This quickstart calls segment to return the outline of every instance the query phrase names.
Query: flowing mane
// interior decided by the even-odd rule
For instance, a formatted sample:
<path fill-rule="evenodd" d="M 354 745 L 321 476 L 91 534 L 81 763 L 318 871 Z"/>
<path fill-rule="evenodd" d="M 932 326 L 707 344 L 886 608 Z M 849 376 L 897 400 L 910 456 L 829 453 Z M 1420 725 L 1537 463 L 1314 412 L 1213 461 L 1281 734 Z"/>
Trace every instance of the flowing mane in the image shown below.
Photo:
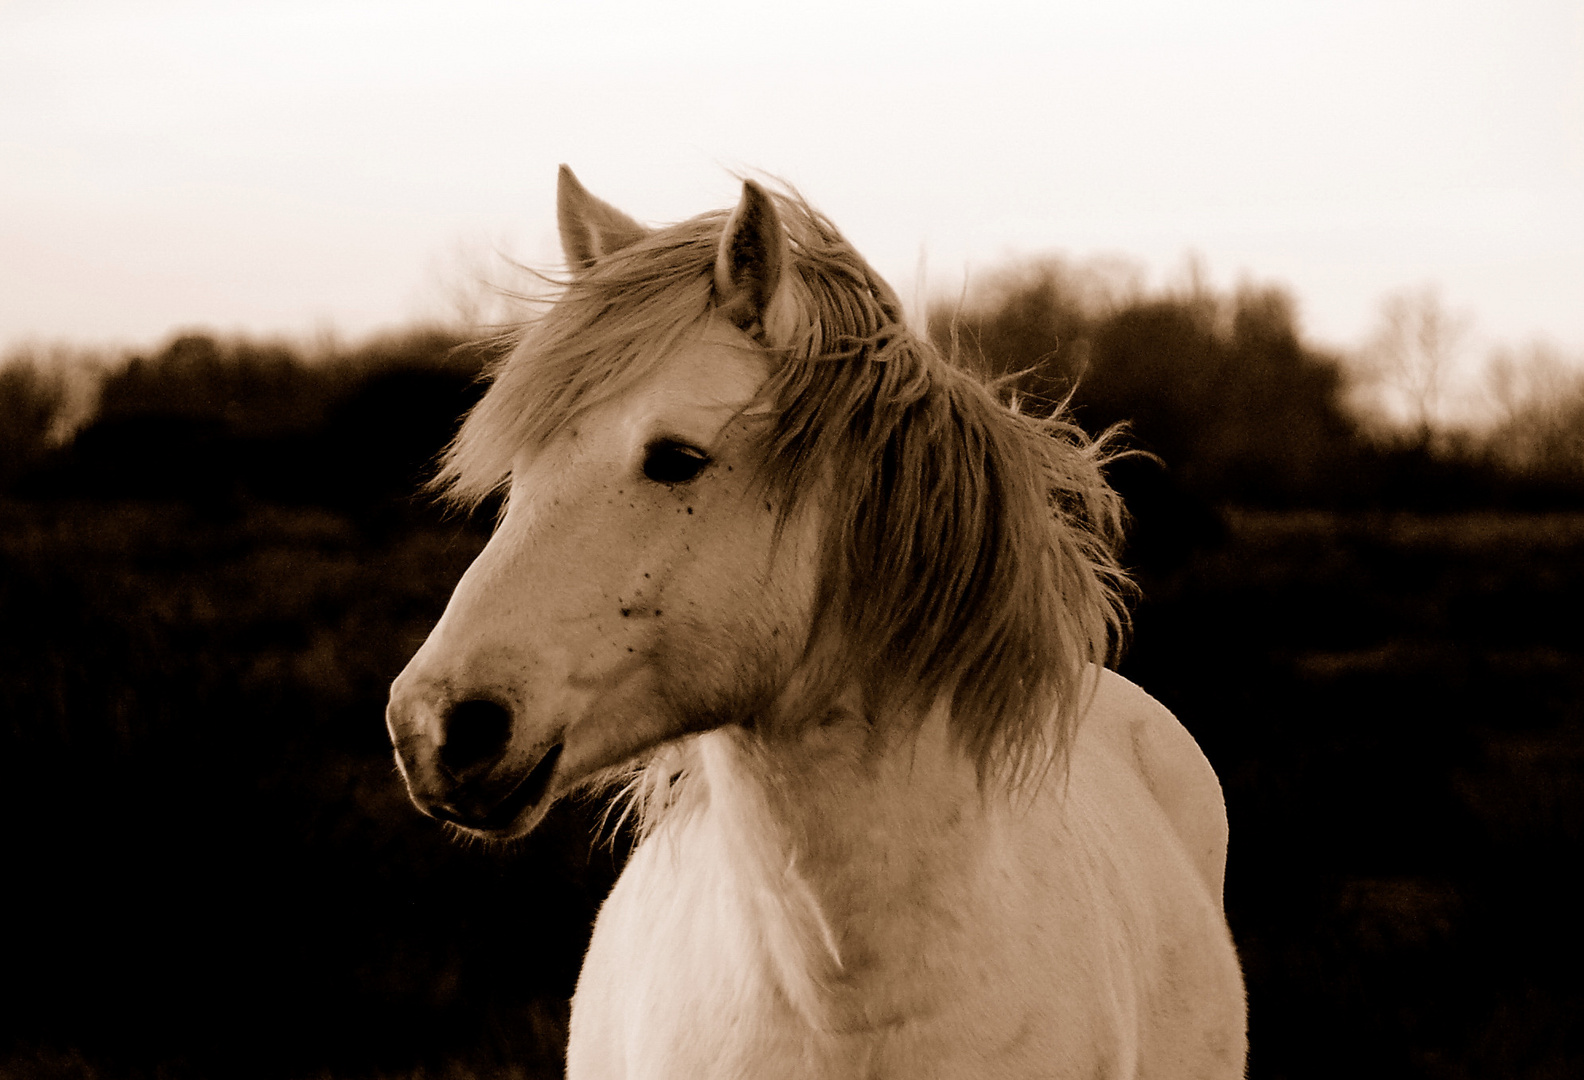
<path fill-rule="evenodd" d="M 982 773 L 1013 784 L 1041 774 L 1064 754 L 1094 673 L 1115 652 L 1124 627 L 1127 580 L 1116 559 L 1122 505 L 1103 477 L 1109 440 L 1092 440 L 1058 411 L 1041 418 L 1002 401 L 999 389 L 907 327 L 898 297 L 827 219 L 793 192 L 772 195 L 789 237 L 793 316 L 785 327 L 752 329 L 780 363 L 752 412 L 764 415 L 762 481 L 783 520 L 816 492 L 823 492 L 826 537 L 816 622 L 808 656 L 830 688 L 856 679 L 870 697 L 927 706 L 948 695 L 960 744 Z M 506 483 L 515 454 L 544 444 L 598 404 L 620 396 L 698 334 L 716 301 L 711 275 L 727 214 L 714 212 L 647 233 L 574 274 L 491 374 L 492 385 L 445 455 L 435 485 L 460 506 L 473 506 Z"/>

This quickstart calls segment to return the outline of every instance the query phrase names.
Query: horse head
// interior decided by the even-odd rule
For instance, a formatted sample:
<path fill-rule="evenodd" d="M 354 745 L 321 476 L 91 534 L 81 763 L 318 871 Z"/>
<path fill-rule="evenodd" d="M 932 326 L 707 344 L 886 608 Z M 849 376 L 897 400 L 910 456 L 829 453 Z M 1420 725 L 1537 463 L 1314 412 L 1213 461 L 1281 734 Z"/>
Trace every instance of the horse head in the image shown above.
<path fill-rule="evenodd" d="M 433 632 L 393 685 L 386 719 L 412 798 L 425 812 L 476 833 L 506 837 L 527 832 L 558 795 L 683 733 L 743 718 L 773 695 L 804 648 L 812 599 L 805 526 L 780 520 L 760 467 L 763 414 L 753 408 L 775 364 L 766 336 L 787 319 L 786 236 L 770 196 L 750 180 L 718 240 L 708 313 L 650 349 L 623 389 L 569 410 L 555 430 L 512 450 L 504 514 L 486 548 L 465 574 Z M 651 232 L 592 196 L 562 167 L 557 212 L 574 294 L 599 290 L 598 276 L 619 253 L 642 243 Z"/>

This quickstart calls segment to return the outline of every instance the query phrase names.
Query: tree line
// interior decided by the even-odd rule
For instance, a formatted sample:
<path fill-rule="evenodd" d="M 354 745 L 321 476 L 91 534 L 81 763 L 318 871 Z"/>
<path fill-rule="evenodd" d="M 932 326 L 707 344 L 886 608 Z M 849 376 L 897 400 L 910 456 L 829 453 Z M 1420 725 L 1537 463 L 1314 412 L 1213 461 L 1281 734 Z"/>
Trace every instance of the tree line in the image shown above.
<path fill-rule="evenodd" d="M 1365 366 L 1303 340 L 1291 297 L 1279 288 L 1250 285 L 1220 293 L 1200 283 L 1148 293 L 1125 270 L 1048 258 L 1006 267 L 955 301 L 933 304 L 926 328 L 942 347 L 1007 382 L 1031 404 L 1065 402 L 1091 432 L 1123 423 L 1129 445 L 1154 456 L 1156 473 L 1136 461 L 1119 467 L 1124 481 L 1212 504 L 1449 507 L 1477 505 L 1577 503 L 1584 495 L 1584 377 L 1543 346 L 1496 355 L 1487 369 L 1493 419 L 1479 432 L 1439 426 L 1432 411 L 1448 344 L 1459 328 L 1428 292 L 1389 297 Z M 0 368 L 0 485 L 17 493 L 224 498 L 242 491 L 261 497 L 364 500 L 412 487 L 476 394 L 494 346 L 473 345 L 457 330 L 423 328 L 386 336 L 354 348 L 306 348 L 194 333 L 177 335 L 157 351 L 113 357 L 54 357 L 19 349 Z M 1363 414 L 1355 404 L 1361 374 L 1391 383 L 1408 410 L 1394 427 Z"/>
<path fill-rule="evenodd" d="M 1324 350 L 1302 339 L 1292 297 L 1279 287 L 1252 285 L 1221 293 L 1196 280 L 1183 288 L 1147 293 L 1125 270 L 1048 258 L 1007 267 L 956 301 L 933 304 L 927 322 L 936 340 L 1037 399 L 1066 402 L 1090 431 L 1125 423 L 1133 446 L 1158 456 L 1166 484 L 1207 502 L 1277 506 L 1451 508 L 1474 506 L 1577 504 L 1584 491 L 1584 375 L 1544 345 L 1495 354 L 1485 372 L 1494 415 L 1479 429 L 1445 423 L 1435 411 L 1444 389 L 1452 345 L 1464 328 L 1429 289 L 1393 294 L 1382 303 L 1381 328 L 1357 357 Z M 1366 382 L 1403 401 L 1400 417 L 1385 421 L 1358 406 Z"/>

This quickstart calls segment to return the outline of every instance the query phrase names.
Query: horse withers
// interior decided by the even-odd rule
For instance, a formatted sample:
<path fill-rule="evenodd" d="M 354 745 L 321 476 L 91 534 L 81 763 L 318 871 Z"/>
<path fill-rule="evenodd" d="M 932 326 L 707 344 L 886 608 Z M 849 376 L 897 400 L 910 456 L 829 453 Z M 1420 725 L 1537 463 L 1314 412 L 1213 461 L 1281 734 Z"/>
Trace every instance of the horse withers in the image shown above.
<path fill-rule="evenodd" d="M 477 837 L 522 836 L 566 793 L 619 785 L 640 840 L 599 915 L 573 1003 L 566 1071 L 573 1079 L 614 1077 L 1241 1077 L 1246 1050 L 1243 982 L 1221 906 L 1227 824 L 1218 779 L 1186 729 L 1144 692 L 1103 667 L 1123 630 L 1118 499 L 1102 477 L 1108 450 L 1061 416 L 1032 416 L 907 328 L 897 297 L 829 222 L 799 198 L 746 181 L 737 208 L 652 230 L 590 195 L 563 166 L 557 208 L 569 272 L 556 300 L 528 325 L 446 454 L 437 483 L 462 506 L 504 492 L 501 521 L 392 691 L 387 722 L 412 798 L 423 811 Z"/>

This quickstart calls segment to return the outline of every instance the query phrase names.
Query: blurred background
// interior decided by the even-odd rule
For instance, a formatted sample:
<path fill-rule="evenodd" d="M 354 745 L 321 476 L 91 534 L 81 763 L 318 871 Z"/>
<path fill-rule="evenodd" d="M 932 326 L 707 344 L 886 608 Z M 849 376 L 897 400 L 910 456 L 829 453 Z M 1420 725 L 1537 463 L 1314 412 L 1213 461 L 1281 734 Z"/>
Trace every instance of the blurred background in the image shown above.
<path fill-rule="evenodd" d="M 817 3 L 758 13 L 702 4 L 683 17 L 645 5 L 283 4 L 255 8 L 108 1 L 0 4 L 0 875 L 9 919 L 0 943 L 0 1076 L 78 1078 L 558 1076 L 570 994 L 593 917 L 627 850 L 597 838 L 598 805 L 568 804 L 511 851 L 457 843 L 408 805 L 383 729 L 384 695 L 488 534 L 488 518 L 450 518 L 416 493 L 499 347 L 487 344 L 541 286 L 521 266 L 555 267 L 554 165 L 568 160 L 592 190 L 644 220 L 673 220 L 735 201 L 738 170 L 760 168 L 797 184 L 909 298 L 918 327 L 1046 400 L 1065 398 L 1091 432 L 1125 420 L 1143 457 L 1112 467 L 1133 516 L 1126 559 L 1143 588 L 1122 670 L 1170 706 L 1204 745 L 1225 786 L 1233 834 L 1226 905 L 1249 980 L 1252 1076 L 1572 1077 L 1584 1073 L 1580 860 L 1584 815 L 1584 67 L 1584 9 L 1566 3 L 1049 5 L 981 5 L 972 15 Z"/>

